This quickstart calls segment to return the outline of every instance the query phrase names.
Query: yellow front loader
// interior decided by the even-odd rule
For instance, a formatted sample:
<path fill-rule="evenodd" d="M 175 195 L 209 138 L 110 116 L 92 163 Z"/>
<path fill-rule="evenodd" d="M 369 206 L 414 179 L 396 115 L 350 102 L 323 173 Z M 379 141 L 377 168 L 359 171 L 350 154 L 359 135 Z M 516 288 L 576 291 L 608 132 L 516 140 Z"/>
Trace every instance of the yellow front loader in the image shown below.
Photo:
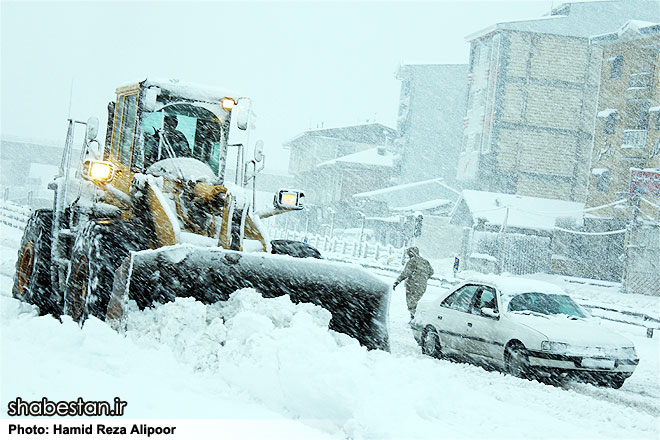
<path fill-rule="evenodd" d="M 281 190 L 275 194 L 272 209 L 255 213 L 252 194 L 245 189 L 247 169 L 243 145 L 229 145 L 230 131 L 247 130 L 250 101 L 231 93 L 169 81 L 144 81 L 117 89 L 117 100 L 109 104 L 107 132 L 103 148 L 96 140 L 99 122 L 93 118 L 86 122 L 71 120 L 59 175 L 49 187 L 55 191 L 53 210 L 37 210 L 28 223 L 18 257 L 13 296 L 38 306 L 43 314 L 67 314 L 82 324 L 89 314 L 108 321 L 114 328 L 123 329 L 130 300 L 141 309 L 179 297 L 192 297 L 205 303 L 227 300 L 235 290 L 251 286 L 267 297 L 289 295 L 294 302 L 312 302 L 332 312 L 331 328 L 354 337 L 368 348 L 389 350 L 387 323 L 390 287 L 358 266 L 313 258 L 296 258 L 292 256 L 318 256 L 317 252 L 303 243 L 270 242 L 260 218 L 302 209 L 304 196 L 301 191 Z M 83 149 L 79 161 L 72 157 L 75 126 L 86 126 Z M 228 149 L 238 149 L 234 183 L 226 181 Z M 264 153 L 257 147 L 252 169 L 253 179 Z"/>

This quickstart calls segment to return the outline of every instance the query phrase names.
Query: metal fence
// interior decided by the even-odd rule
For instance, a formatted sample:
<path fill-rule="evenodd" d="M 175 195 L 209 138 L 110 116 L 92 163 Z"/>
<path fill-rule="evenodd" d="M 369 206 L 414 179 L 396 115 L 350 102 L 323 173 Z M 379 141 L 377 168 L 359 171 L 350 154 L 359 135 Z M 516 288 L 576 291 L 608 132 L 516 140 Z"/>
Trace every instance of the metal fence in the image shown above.
<path fill-rule="evenodd" d="M 20 229 L 24 229 L 32 211 L 28 208 L 3 199 L 0 203 L 0 222 L 14 228 Z"/>
<path fill-rule="evenodd" d="M 627 255 L 624 282 L 626 291 L 630 293 L 636 293 L 660 296 L 660 227 L 650 225 L 632 229 L 628 233 L 626 249 Z"/>
<path fill-rule="evenodd" d="M 518 275 L 543 272 L 549 274 L 551 267 L 551 241 L 549 237 L 516 233 L 503 233 L 484 231 L 474 231 L 471 235 L 469 250 L 470 260 L 476 260 L 497 261 L 496 265 L 481 267 L 474 261 L 468 262 L 473 269 L 484 271 L 500 271 Z"/>
<path fill-rule="evenodd" d="M 314 234 L 306 234 L 300 231 L 294 231 L 283 229 L 275 229 L 270 231 L 270 239 L 286 239 L 302 241 L 316 248 L 324 255 L 360 260 L 367 260 L 390 266 L 400 266 L 403 261 L 405 249 L 379 243 L 372 241 L 360 241 L 318 235 Z"/>

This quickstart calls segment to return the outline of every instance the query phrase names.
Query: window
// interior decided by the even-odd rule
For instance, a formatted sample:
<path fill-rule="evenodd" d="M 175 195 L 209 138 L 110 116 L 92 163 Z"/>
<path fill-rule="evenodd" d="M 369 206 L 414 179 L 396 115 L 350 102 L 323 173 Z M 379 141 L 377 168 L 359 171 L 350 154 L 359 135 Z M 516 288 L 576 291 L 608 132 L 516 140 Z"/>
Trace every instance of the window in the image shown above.
<path fill-rule="evenodd" d="M 623 58 L 622 56 L 617 56 L 608 60 L 610 64 L 610 78 L 619 78 L 622 76 Z"/>
<path fill-rule="evenodd" d="M 616 130 L 616 125 L 617 113 L 613 112 L 606 117 L 604 123 L 604 133 L 607 134 L 614 134 Z"/>
<path fill-rule="evenodd" d="M 588 317 L 583 311 L 570 297 L 566 295 L 546 294 L 542 293 L 531 292 L 514 296 L 509 303 L 508 310 L 512 312 L 529 312 L 547 315 L 561 314 L 581 318 Z"/>
<path fill-rule="evenodd" d="M 137 95 L 132 95 L 125 98 L 125 102 L 121 127 L 121 133 L 119 153 L 119 161 L 126 165 L 130 165 L 131 149 L 133 142 L 133 138 L 135 130 L 135 123 L 137 112 Z"/>
<path fill-rule="evenodd" d="M 463 312 L 468 312 L 473 297 L 475 293 L 480 286 L 473 285 L 465 286 L 452 294 L 444 300 L 441 304 L 441 306 L 449 308 L 455 310 Z"/>
<path fill-rule="evenodd" d="M 125 98 L 121 97 L 115 107 L 112 140 L 112 145 L 111 156 L 116 158 L 116 154 L 119 148 L 119 142 L 121 130 L 120 130 L 123 112 Z"/>
<path fill-rule="evenodd" d="M 488 287 L 484 287 L 481 291 L 477 293 L 477 297 L 471 313 L 479 315 L 482 308 L 487 308 L 492 309 L 496 311 L 498 310 L 496 297 L 496 293 L 493 289 Z"/>
<path fill-rule="evenodd" d="M 592 169 L 592 175 L 594 175 L 596 179 L 596 183 L 597 191 L 602 192 L 609 192 L 609 186 L 610 170 L 605 168 L 598 169 Z"/>

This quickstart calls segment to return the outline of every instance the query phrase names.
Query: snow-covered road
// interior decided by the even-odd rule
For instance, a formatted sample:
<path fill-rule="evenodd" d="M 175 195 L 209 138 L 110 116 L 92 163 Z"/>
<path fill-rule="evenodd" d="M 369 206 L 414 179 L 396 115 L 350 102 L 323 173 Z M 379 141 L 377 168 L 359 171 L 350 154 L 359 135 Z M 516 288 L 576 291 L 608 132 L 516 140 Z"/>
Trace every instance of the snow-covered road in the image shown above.
<path fill-rule="evenodd" d="M 8 401 L 20 396 L 27 401 L 47 396 L 52 400 L 72 400 L 78 398 L 109 400 L 118 395 L 128 402 L 126 418 L 203 418 L 289 420 L 302 438 L 657 438 L 660 434 L 660 368 L 658 364 L 660 338 L 646 339 L 643 328 L 605 322 L 634 341 L 640 357 L 639 368 L 619 391 L 575 383 L 555 387 L 519 379 L 469 365 L 422 357 L 410 332 L 403 288 L 392 295 L 390 315 L 391 353 L 367 351 L 350 338 L 327 330 L 328 312 L 308 304 L 293 305 L 287 298 L 264 299 L 251 289 L 238 292 L 225 306 L 206 306 L 188 299 L 132 314 L 128 336 L 120 336 L 96 319 L 89 319 L 82 330 L 67 318 L 61 323 L 49 317 L 36 317 L 32 308 L 11 298 L 11 284 L 20 232 L 0 224 L 0 298 L 1 362 L 0 403 L 4 409 Z M 601 297 L 615 297 L 611 301 L 635 302 L 630 306 L 647 306 L 644 298 L 623 298 L 608 290 Z M 571 291 L 578 296 L 598 293 Z M 377 273 L 391 281 L 393 274 Z"/>

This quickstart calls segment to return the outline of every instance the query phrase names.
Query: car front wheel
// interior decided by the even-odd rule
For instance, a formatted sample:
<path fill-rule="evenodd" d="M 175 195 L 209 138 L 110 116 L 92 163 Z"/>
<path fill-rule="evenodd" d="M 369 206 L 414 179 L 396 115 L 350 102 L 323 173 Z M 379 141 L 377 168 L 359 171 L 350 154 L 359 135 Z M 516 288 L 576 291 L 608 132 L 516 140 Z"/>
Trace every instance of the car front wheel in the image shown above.
<path fill-rule="evenodd" d="M 421 342 L 422 353 L 428 356 L 436 358 L 442 358 L 441 346 L 438 334 L 432 327 L 427 327 L 424 331 Z"/>
<path fill-rule="evenodd" d="M 505 355 L 505 363 L 507 372 L 512 375 L 521 378 L 529 378 L 530 370 L 529 358 L 525 349 L 521 344 L 514 344 L 506 348 Z"/>

